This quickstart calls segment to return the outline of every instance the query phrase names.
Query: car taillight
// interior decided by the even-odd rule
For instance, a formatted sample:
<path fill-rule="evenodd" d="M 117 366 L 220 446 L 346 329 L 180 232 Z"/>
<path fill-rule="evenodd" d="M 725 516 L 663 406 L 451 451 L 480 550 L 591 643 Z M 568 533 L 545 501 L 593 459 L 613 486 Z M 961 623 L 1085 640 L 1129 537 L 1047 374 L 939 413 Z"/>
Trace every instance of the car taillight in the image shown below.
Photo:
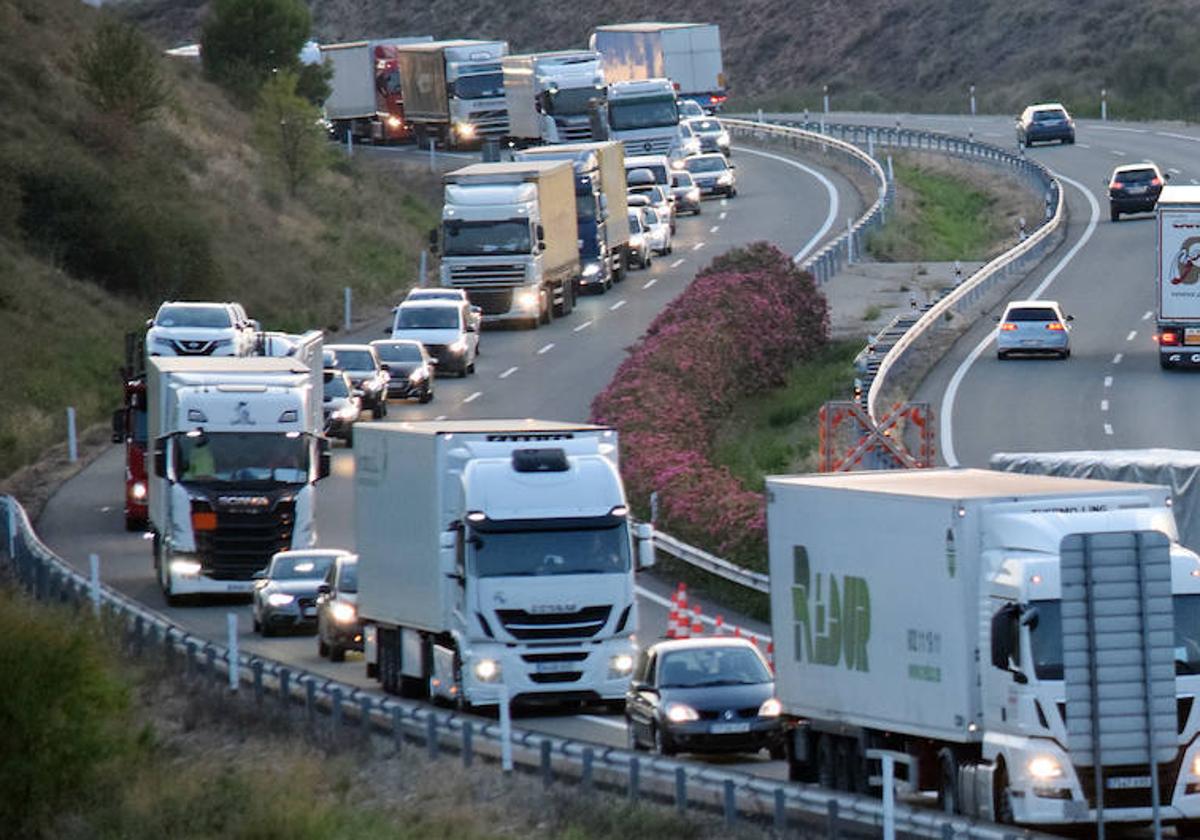
<path fill-rule="evenodd" d="M 1161 345 L 1173 346 L 1180 344 L 1180 335 L 1178 331 L 1174 330 L 1164 330 L 1158 335 L 1158 340 Z"/>
<path fill-rule="evenodd" d="M 1162 186 L 1163 183 L 1161 179 L 1156 177 L 1150 181 L 1151 186 Z"/>
<path fill-rule="evenodd" d="M 1010 322 L 1005 322 L 1000 326 L 1001 331 L 1017 331 L 1017 324 Z"/>
<path fill-rule="evenodd" d="M 1054 331 L 1064 331 L 1064 325 L 1059 322 L 1051 322 L 1046 324 L 1046 329 Z"/>
<path fill-rule="evenodd" d="M 1116 181 L 1114 180 L 1109 186 L 1110 190 L 1118 190 L 1123 189 L 1124 185 L 1122 182 Z"/>

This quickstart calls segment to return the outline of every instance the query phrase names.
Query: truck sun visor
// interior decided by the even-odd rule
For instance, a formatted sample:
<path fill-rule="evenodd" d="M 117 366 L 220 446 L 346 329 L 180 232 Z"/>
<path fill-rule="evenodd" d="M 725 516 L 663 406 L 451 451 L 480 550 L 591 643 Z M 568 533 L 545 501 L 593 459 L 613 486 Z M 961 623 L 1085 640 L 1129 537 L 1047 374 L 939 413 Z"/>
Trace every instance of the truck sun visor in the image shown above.
<path fill-rule="evenodd" d="M 513 451 L 512 456 L 513 469 L 517 472 L 525 473 L 532 472 L 564 472 L 569 470 L 569 465 L 565 451 L 560 448 L 536 448 L 534 449 L 518 449 Z"/>

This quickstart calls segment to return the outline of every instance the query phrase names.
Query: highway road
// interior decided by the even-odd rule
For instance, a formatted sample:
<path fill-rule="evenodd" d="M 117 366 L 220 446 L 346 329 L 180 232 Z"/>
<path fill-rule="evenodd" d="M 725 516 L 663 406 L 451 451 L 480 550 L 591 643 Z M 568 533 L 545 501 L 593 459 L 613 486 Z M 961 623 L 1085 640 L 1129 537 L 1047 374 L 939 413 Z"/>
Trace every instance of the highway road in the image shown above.
<path fill-rule="evenodd" d="M 766 239 L 795 255 L 838 233 L 846 217 L 862 213 L 862 200 L 845 178 L 775 154 L 737 149 L 739 195 L 735 200 L 706 200 L 702 216 L 680 218 L 672 255 L 656 257 L 650 270 L 635 271 L 605 295 L 582 297 L 572 315 L 535 331 L 485 331 L 476 375 L 438 380 L 435 400 L 427 405 L 392 403 L 388 419 L 528 417 L 579 421 L 588 418 L 591 400 L 610 380 L 626 352 L 658 313 L 683 291 L 698 269 L 733 245 Z M 90 552 L 100 555 L 103 579 L 197 634 L 222 639 L 227 610 L 239 613 L 241 648 L 362 686 L 378 688 L 366 679 L 361 659 L 353 656 L 338 665 L 318 658 L 313 637 L 261 639 L 252 633 L 250 611 L 243 603 L 167 609 L 154 580 L 148 542 L 124 532 L 121 512 L 123 452 L 114 446 L 52 497 L 36 527 L 52 550 L 84 569 Z M 352 548 L 352 453 L 340 447 L 335 452 L 333 476 L 320 486 L 318 524 L 322 545 Z M 567 713 L 524 717 L 523 727 L 619 747 L 626 743 L 625 727 L 620 717 Z M 640 591 L 641 635 L 654 639 L 664 633 L 669 582 L 644 579 Z M 382 314 L 338 341 L 381 338 L 388 322 Z M 786 777 L 782 762 L 767 762 L 765 755 L 736 764 L 779 778 Z M 445 155 L 440 162 L 447 167 L 463 161 Z M 752 632 L 765 633 L 766 627 L 747 623 Z"/>

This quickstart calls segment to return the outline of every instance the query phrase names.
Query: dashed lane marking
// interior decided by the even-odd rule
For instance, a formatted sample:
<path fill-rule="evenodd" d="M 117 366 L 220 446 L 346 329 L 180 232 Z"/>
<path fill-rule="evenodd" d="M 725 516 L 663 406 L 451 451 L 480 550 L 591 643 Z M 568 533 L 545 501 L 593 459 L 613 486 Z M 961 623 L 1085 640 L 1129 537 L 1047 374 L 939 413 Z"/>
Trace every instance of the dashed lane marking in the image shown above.
<path fill-rule="evenodd" d="M 463 404 L 467 404 L 472 402 L 482 396 L 482 391 L 476 391 L 471 394 L 463 400 Z"/>
<path fill-rule="evenodd" d="M 514 373 L 519 369 L 517 366 L 514 366 L 509 368 L 503 372 L 499 374 L 499 379 L 506 379 Z"/>
<path fill-rule="evenodd" d="M 610 311 L 614 311 L 624 306 L 627 301 L 623 299 L 616 301 L 616 302 L 610 306 Z"/>
<path fill-rule="evenodd" d="M 652 278 L 642 286 L 642 290 L 648 289 L 655 285 L 658 281 L 658 278 Z"/>
<path fill-rule="evenodd" d="M 555 344 L 552 342 L 547 344 L 538 350 L 537 353 L 539 355 L 545 354 L 555 347 Z"/>

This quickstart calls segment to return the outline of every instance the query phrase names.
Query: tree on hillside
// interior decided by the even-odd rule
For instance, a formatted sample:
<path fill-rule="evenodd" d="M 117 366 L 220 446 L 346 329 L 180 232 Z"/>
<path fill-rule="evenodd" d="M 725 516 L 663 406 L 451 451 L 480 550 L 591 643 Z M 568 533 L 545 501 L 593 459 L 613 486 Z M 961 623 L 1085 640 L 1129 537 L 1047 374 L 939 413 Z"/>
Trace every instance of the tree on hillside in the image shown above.
<path fill-rule="evenodd" d="M 133 26 L 112 18 L 107 18 L 98 26 L 93 40 L 84 50 L 81 63 L 83 81 L 97 107 L 130 128 L 150 121 L 171 98 L 171 86 L 162 71 L 161 61 L 156 51 L 144 36 Z"/>
<path fill-rule="evenodd" d="M 255 115 L 255 135 L 259 149 L 274 166 L 287 188 L 290 195 L 295 196 L 300 186 L 324 168 L 328 161 L 327 138 L 319 123 L 320 114 L 317 108 L 297 94 L 297 76 L 290 72 L 281 72 L 273 75 L 261 89 Z"/>
<path fill-rule="evenodd" d="M 214 0 L 202 30 L 201 43 L 201 56 L 206 73 L 245 103 L 253 103 L 258 90 L 273 72 L 292 72 L 297 67 L 299 53 L 309 33 L 311 22 L 309 10 L 303 0 Z"/>

